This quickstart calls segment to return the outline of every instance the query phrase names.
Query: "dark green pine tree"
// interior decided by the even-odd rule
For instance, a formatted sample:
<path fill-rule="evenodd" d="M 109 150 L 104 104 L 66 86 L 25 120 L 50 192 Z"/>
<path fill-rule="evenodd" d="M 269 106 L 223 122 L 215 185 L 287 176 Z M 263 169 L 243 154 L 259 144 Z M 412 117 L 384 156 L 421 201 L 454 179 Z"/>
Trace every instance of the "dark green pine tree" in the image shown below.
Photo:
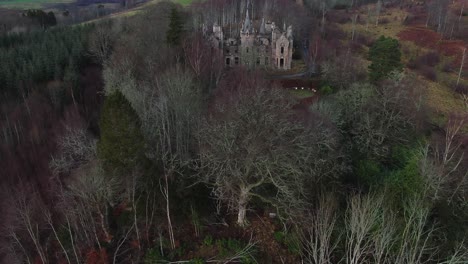
<path fill-rule="evenodd" d="M 169 28 L 166 34 L 166 40 L 169 45 L 176 46 L 180 45 L 184 29 L 184 22 L 179 12 L 176 8 L 172 8 L 170 16 L 170 19 Z"/>
<path fill-rule="evenodd" d="M 98 156 L 103 162 L 104 168 L 107 173 L 116 173 L 120 175 L 130 174 L 137 164 L 138 160 L 141 160 L 143 153 L 143 139 L 140 128 L 139 118 L 128 101 L 121 92 L 117 91 L 106 97 L 101 114 L 100 123 L 101 137 L 98 143 Z"/>
<path fill-rule="evenodd" d="M 372 62 L 369 66 L 369 76 L 371 81 L 375 82 L 385 78 L 393 71 L 401 71 L 403 67 L 401 60 L 401 53 L 398 40 L 388 37 L 381 36 L 374 44 L 369 51 L 369 60 Z"/>

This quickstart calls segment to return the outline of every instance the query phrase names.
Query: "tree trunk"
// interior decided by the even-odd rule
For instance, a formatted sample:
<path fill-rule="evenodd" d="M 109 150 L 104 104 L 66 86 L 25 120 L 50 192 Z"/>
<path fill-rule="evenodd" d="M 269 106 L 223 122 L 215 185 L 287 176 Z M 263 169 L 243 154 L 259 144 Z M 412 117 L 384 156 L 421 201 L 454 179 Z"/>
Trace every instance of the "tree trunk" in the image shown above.
<path fill-rule="evenodd" d="M 466 48 L 464 48 L 463 52 L 462 59 L 459 71 L 457 82 L 456 87 L 457 85 L 457 89 L 460 82 L 461 76 L 463 72 L 464 63 L 466 55 Z"/>
<path fill-rule="evenodd" d="M 246 226 L 247 223 L 246 218 L 246 211 L 248 200 L 248 191 L 242 187 L 238 203 L 238 215 L 237 224 L 242 227 Z"/>

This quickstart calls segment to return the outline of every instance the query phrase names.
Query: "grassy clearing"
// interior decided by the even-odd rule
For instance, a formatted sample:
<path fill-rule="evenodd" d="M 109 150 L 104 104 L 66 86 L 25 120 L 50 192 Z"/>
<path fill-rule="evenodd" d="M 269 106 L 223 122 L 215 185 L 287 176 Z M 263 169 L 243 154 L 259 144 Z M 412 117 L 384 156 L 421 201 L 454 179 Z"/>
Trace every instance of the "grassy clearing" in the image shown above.
<path fill-rule="evenodd" d="M 188 5 L 192 3 L 194 1 L 192 0 L 172 0 L 182 5 Z"/>
<path fill-rule="evenodd" d="M 291 95 L 298 99 L 302 99 L 312 97 L 314 96 L 314 93 L 310 90 L 306 89 L 302 90 L 301 89 L 295 90 L 296 89 L 293 89 L 289 90 Z"/>
<path fill-rule="evenodd" d="M 433 82 L 426 82 L 427 86 L 427 103 L 432 112 L 430 117 L 432 122 L 442 127 L 447 121 L 448 116 L 452 113 L 457 112 L 464 112 L 465 109 L 463 101 L 460 96 L 459 96 L 446 86 Z"/>
<path fill-rule="evenodd" d="M 71 3 L 75 1 L 76 0 L 0 0 L 0 8 L 17 9 L 42 9 L 46 7 L 47 5 L 58 4 Z"/>
<path fill-rule="evenodd" d="M 142 11 L 144 11 L 144 10 L 152 5 L 156 4 L 162 0 L 151 0 L 135 8 L 128 10 L 120 12 L 115 13 L 108 16 L 89 21 L 83 23 L 90 23 L 99 21 L 104 19 L 115 18 L 119 18 L 132 16 L 138 14 Z M 194 1 L 192 0 L 172 0 L 173 2 L 178 3 L 185 6 L 190 4 Z"/>
<path fill-rule="evenodd" d="M 0 8 L 15 9 L 43 9 L 55 4 L 67 4 L 75 2 L 75 0 L 0 0 Z M 194 0 L 171 0 L 182 5 L 187 5 L 191 4 Z M 158 2 L 160 0 L 152 0 L 147 3 L 150 4 Z M 129 13 L 133 13 L 130 10 Z M 144 6 L 147 4 L 143 5 Z"/>
<path fill-rule="evenodd" d="M 410 71 L 419 75 L 420 81 L 426 89 L 426 100 L 429 112 L 429 116 L 432 123 L 443 127 L 447 121 L 448 116 L 452 113 L 465 111 L 465 107 L 461 96 L 455 92 L 449 87 L 449 83 L 455 81 L 457 77 L 455 73 L 442 73 L 436 66 L 438 82 L 429 81 L 414 71 Z M 375 26 L 375 17 L 367 17 L 368 11 L 367 7 L 363 7 L 359 12 L 360 20 L 364 22 L 355 26 L 356 32 L 368 36 L 376 38 L 382 35 L 394 38 L 399 39 L 398 34 L 403 31 L 416 28 L 403 25 L 403 20 L 408 14 L 406 11 L 398 9 L 389 9 L 382 13 L 379 20 L 386 22 Z M 410 41 L 400 40 L 402 51 L 402 61 L 405 65 L 412 58 L 416 58 L 421 55 L 435 50 L 420 46 L 415 43 Z M 341 28 L 351 36 L 353 26 L 351 22 L 341 25 Z M 453 57 L 441 55 L 442 61 L 453 60 Z M 372 11 L 374 6 L 370 6 Z M 369 20 L 369 25 L 365 22 Z M 463 85 L 466 82 L 462 80 Z"/>

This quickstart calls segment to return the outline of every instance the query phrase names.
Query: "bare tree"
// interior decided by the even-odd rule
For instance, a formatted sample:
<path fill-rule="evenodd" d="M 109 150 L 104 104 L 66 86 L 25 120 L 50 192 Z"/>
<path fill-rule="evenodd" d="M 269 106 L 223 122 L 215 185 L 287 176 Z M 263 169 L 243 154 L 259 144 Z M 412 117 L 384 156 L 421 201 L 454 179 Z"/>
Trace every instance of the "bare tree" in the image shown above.
<path fill-rule="evenodd" d="M 352 197 L 348 206 L 346 222 L 347 228 L 346 251 L 346 263 L 351 264 L 356 264 L 364 262 L 367 253 L 372 251 L 373 247 L 372 238 L 371 240 L 372 228 L 378 223 L 380 215 L 380 211 L 383 204 L 383 196 L 371 195 L 365 196 L 357 195 Z"/>
<path fill-rule="evenodd" d="M 121 21 L 119 20 L 106 20 L 105 22 L 96 24 L 94 29 L 91 33 L 89 39 L 89 51 L 90 55 L 94 58 L 96 62 L 101 64 L 107 60 L 111 56 L 113 46 L 118 34 L 121 29 L 120 25 Z"/>
<path fill-rule="evenodd" d="M 421 201 L 417 198 L 410 198 L 406 205 L 404 214 L 405 218 L 405 224 L 402 232 L 400 235 L 401 239 L 401 243 L 393 263 L 405 263 L 412 264 L 427 263 L 427 260 L 432 258 L 437 252 L 437 248 L 430 245 L 429 243 L 433 236 L 435 229 L 431 224 L 428 228 L 428 224 L 429 210 L 422 205 Z"/>
<path fill-rule="evenodd" d="M 237 224 L 244 227 L 247 223 L 246 216 L 249 203 L 252 198 L 256 198 L 268 203 L 281 207 L 278 202 L 287 202 L 290 209 L 302 208 L 304 199 L 308 195 L 304 183 L 314 186 L 324 178 L 334 176 L 332 170 L 326 167 L 329 161 L 327 153 L 333 152 L 336 143 L 332 133 L 318 122 L 315 126 L 306 126 L 300 122 L 294 120 L 293 113 L 289 110 L 292 106 L 288 101 L 286 94 L 277 88 L 272 88 L 260 78 L 240 71 L 234 77 L 238 82 L 231 89 L 227 87 L 223 89 L 217 97 L 211 113 L 201 126 L 201 130 L 199 134 L 201 180 L 213 186 L 213 194 L 231 209 L 237 213 Z M 276 194 L 265 194 L 260 191 L 265 186 L 273 186 Z M 321 155 L 322 159 L 317 161 L 312 157 Z M 286 210 L 286 206 L 280 209 Z"/>
<path fill-rule="evenodd" d="M 380 16 L 382 9 L 382 0 L 378 0 L 376 6 L 376 26 L 378 26 L 380 18 Z"/>
<path fill-rule="evenodd" d="M 189 160 L 193 146 L 193 137 L 198 125 L 201 99 L 201 94 L 198 88 L 193 82 L 193 76 L 187 71 L 176 68 L 154 78 L 140 88 L 133 84 L 123 87 L 123 92 L 132 104 L 139 116 L 142 123 L 142 129 L 147 145 L 147 156 L 160 164 L 163 170 L 162 181 L 159 181 L 162 193 L 166 201 L 166 213 L 171 241 L 172 247 L 175 248 L 175 241 L 173 236 L 172 225 L 170 214 L 170 191 L 169 184 L 171 179 L 177 175 L 177 170 Z"/>
<path fill-rule="evenodd" d="M 307 259 L 308 263 L 319 264 L 329 264 L 333 263 L 332 260 L 333 254 L 337 248 L 339 239 L 337 239 L 333 236 L 338 218 L 337 211 L 337 200 L 330 194 L 328 195 L 322 195 L 319 200 L 317 209 L 310 217 L 309 226 L 303 237 L 304 258 Z"/>
<path fill-rule="evenodd" d="M 44 220 L 42 210 L 44 210 L 45 206 L 37 192 L 34 188 L 24 186 L 24 187 L 17 189 L 15 193 L 11 193 L 12 201 L 13 214 L 15 221 L 6 227 L 7 232 L 12 244 L 12 250 L 16 252 L 19 249 L 21 253 L 19 254 L 20 258 L 25 258 L 28 263 L 33 263 L 33 258 L 36 253 L 42 263 L 48 263 L 47 244 L 43 244 L 43 236 L 41 235 L 46 228 L 46 223 Z"/>
<path fill-rule="evenodd" d="M 58 154 L 51 159 L 49 165 L 55 174 L 68 173 L 73 169 L 78 167 L 88 162 L 96 157 L 96 140 L 90 136 L 86 130 L 82 128 L 76 128 L 66 127 L 66 131 L 64 135 L 58 139 Z"/>
<path fill-rule="evenodd" d="M 106 176 L 99 164 L 92 164 L 80 170 L 77 177 L 68 184 L 68 189 L 64 192 L 65 199 L 68 204 L 66 213 L 70 220 L 74 225 L 75 230 L 82 230 L 84 236 L 84 240 L 90 243 L 94 240 L 99 246 L 101 240 L 108 242 L 112 241 L 112 236 L 109 230 L 107 215 L 109 205 L 112 205 L 121 198 L 122 183 L 115 177 Z"/>
<path fill-rule="evenodd" d="M 457 85 L 456 83 L 457 87 L 458 87 L 461 77 L 463 70 L 464 65 L 466 56 L 466 48 L 463 49 L 463 53 L 462 57 L 459 71 L 457 81 Z"/>

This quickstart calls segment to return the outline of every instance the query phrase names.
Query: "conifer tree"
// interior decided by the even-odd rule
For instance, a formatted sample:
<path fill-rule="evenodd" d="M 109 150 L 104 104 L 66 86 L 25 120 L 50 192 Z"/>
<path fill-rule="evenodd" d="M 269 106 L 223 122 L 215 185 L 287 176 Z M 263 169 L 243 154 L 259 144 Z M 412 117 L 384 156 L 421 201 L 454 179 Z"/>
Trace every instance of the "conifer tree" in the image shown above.
<path fill-rule="evenodd" d="M 109 173 L 128 174 L 137 164 L 138 160 L 142 158 L 143 152 L 143 137 L 140 130 L 140 123 L 137 115 L 123 94 L 119 91 L 115 91 L 106 98 L 103 107 L 100 121 L 101 137 L 98 143 L 98 156 L 103 162 L 105 171 Z"/>
<path fill-rule="evenodd" d="M 169 45 L 177 46 L 180 45 L 183 32 L 184 23 L 182 18 L 179 12 L 176 8 L 172 8 L 170 16 L 170 19 L 169 30 L 167 31 L 166 40 Z"/>
<path fill-rule="evenodd" d="M 372 63 L 369 67 L 369 76 L 371 81 L 375 82 L 384 78 L 388 76 L 391 72 L 396 71 L 401 71 L 403 66 L 401 62 L 401 52 L 399 46 L 398 40 L 388 37 L 381 36 L 376 42 L 369 50 L 369 59 Z"/>

